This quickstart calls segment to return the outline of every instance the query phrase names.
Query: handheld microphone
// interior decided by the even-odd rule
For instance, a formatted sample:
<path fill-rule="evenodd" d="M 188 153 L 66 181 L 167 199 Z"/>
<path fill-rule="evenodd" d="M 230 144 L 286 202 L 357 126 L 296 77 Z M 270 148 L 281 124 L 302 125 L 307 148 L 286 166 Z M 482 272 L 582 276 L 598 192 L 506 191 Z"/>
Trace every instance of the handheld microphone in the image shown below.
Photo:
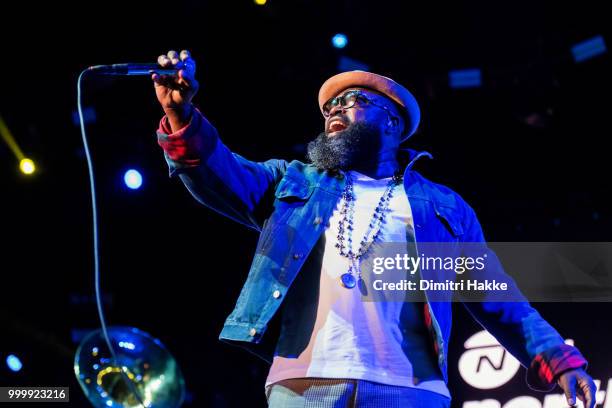
<path fill-rule="evenodd" d="M 87 72 L 102 75 L 130 76 L 143 75 L 150 75 L 154 73 L 162 75 L 177 75 L 178 71 L 181 67 L 173 68 L 166 68 L 162 67 L 158 64 L 152 63 L 119 63 L 121 64 L 103 65 L 90 66 L 87 70 Z"/>

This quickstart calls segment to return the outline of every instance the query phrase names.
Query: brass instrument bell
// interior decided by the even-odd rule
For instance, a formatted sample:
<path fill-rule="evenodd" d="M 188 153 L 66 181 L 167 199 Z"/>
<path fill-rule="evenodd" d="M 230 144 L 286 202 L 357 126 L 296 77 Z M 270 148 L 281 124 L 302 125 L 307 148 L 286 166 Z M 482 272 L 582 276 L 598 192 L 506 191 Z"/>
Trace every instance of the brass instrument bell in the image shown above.
<path fill-rule="evenodd" d="M 179 408 L 183 402 L 185 394 L 184 378 L 176 361 L 159 340 L 138 329 L 129 327 L 108 327 L 108 334 L 116 356 L 114 361 L 101 330 L 93 331 L 84 337 L 77 350 L 74 363 L 75 374 L 85 394 L 94 407 L 105 408 Z"/>

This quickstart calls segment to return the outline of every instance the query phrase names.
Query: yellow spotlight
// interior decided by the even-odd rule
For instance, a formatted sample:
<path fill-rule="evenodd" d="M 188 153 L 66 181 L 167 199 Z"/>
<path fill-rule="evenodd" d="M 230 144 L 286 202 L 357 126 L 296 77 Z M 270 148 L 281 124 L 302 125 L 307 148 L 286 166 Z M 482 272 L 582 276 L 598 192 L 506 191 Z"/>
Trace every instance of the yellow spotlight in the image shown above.
<path fill-rule="evenodd" d="M 14 137 L 8 128 L 5 122 L 0 115 L 0 138 L 2 138 L 13 153 L 19 162 L 19 168 L 22 173 L 26 175 L 30 175 L 34 173 L 36 169 L 33 161 L 25 156 L 16 141 Z"/>
<path fill-rule="evenodd" d="M 36 170 L 34 162 L 30 159 L 29 158 L 25 158 L 20 161 L 19 167 L 22 173 L 29 175 L 33 174 Z"/>
<path fill-rule="evenodd" d="M 265 5 L 267 2 L 267 0 L 255 0 L 255 3 L 258 5 Z"/>

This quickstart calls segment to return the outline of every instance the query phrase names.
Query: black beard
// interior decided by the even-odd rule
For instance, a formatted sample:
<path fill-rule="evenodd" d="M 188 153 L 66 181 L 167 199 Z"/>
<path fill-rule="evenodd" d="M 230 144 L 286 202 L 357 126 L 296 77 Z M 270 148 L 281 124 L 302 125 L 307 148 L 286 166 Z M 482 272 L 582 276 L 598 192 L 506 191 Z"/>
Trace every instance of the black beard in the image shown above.
<path fill-rule="evenodd" d="M 374 126 L 361 123 L 354 123 L 345 129 L 338 132 L 334 137 L 328 137 L 325 132 L 320 133 L 317 138 L 309 143 L 307 147 L 307 157 L 318 169 L 331 171 L 346 170 L 367 166 L 368 163 L 375 162 L 378 153 L 381 147 L 381 137 L 379 129 Z"/>

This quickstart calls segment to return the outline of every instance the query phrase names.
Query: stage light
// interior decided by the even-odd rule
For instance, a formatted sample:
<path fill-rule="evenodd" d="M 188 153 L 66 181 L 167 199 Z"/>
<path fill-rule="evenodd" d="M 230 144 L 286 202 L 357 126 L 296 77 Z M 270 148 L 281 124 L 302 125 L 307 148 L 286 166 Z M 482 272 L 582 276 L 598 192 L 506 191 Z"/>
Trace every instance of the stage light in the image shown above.
<path fill-rule="evenodd" d="M 6 358 L 6 363 L 9 369 L 14 372 L 17 372 L 21 370 L 23 366 L 22 363 L 18 357 L 12 354 Z"/>
<path fill-rule="evenodd" d="M 34 162 L 30 159 L 28 158 L 24 158 L 19 162 L 19 167 L 21 172 L 26 175 L 30 175 L 34 173 L 36 169 Z"/>
<path fill-rule="evenodd" d="M 348 40 L 345 34 L 340 33 L 333 35 L 332 42 L 333 46 L 340 49 L 345 47 L 347 44 Z"/>
<path fill-rule="evenodd" d="M 21 172 L 27 175 L 34 173 L 35 169 L 34 162 L 26 157 L 11 132 L 6 123 L 0 115 L 0 138 L 2 138 L 14 155 L 16 159 L 19 163 L 19 167 Z"/>
<path fill-rule="evenodd" d="M 467 69 L 465 70 L 454 70 L 449 72 L 449 84 L 451 88 L 469 88 L 480 87 L 482 82 L 481 79 L 481 73 L 480 69 Z"/>
<path fill-rule="evenodd" d="M 255 2 L 255 4 L 260 5 L 265 5 L 267 2 L 267 0 L 254 0 Z"/>
<path fill-rule="evenodd" d="M 602 36 L 597 36 L 590 39 L 577 44 L 572 47 L 572 52 L 576 63 L 584 61 L 605 53 L 606 51 L 606 47 L 604 39 Z"/>
<path fill-rule="evenodd" d="M 118 343 L 119 347 L 131 350 L 133 350 L 135 349 L 135 345 L 133 344 L 134 343 L 121 341 Z"/>
<path fill-rule="evenodd" d="M 127 187 L 134 190 L 138 189 L 142 186 L 143 180 L 142 176 L 140 172 L 134 169 L 127 170 L 124 176 L 124 181 Z"/>

